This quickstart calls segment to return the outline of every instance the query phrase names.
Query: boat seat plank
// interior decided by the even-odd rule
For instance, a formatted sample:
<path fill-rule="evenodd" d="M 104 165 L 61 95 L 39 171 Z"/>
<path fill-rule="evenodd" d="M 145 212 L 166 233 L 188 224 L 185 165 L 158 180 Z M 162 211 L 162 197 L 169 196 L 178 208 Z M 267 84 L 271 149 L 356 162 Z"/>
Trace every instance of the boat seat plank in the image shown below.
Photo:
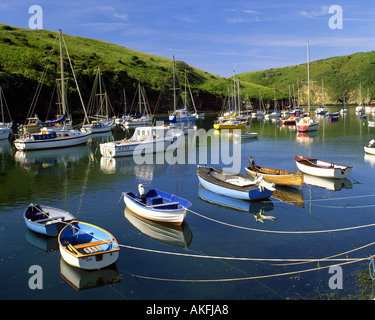
<path fill-rule="evenodd" d="M 166 203 L 151 205 L 147 207 L 155 208 L 163 206 L 171 206 L 178 205 L 181 203 L 177 202 L 168 202 L 170 203 Z"/>
<path fill-rule="evenodd" d="M 82 244 L 74 245 L 75 250 L 76 249 L 80 249 L 90 247 L 97 246 L 103 244 L 112 242 L 112 240 L 110 239 L 106 240 L 104 240 L 93 242 L 86 243 Z"/>

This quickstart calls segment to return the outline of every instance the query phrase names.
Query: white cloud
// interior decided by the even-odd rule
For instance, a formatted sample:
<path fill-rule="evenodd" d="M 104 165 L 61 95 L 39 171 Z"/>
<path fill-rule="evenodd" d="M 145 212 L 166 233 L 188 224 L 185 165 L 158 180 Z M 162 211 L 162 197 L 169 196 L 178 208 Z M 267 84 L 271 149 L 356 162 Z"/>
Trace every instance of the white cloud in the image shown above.
<path fill-rule="evenodd" d="M 329 13 L 329 7 L 327 6 L 321 6 L 319 9 L 315 10 L 310 10 L 308 11 L 304 10 L 300 12 L 299 11 L 299 15 L 303 16 L 307 18 L 314 18 L 325 15 Z"/>

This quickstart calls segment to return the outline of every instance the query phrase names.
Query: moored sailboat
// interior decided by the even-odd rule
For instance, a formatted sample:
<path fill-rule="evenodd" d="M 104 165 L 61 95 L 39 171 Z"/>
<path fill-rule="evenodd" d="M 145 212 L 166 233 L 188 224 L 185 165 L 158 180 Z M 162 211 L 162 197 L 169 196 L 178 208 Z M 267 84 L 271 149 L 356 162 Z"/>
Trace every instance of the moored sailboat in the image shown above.
<path fill-rule="evenodd" d="M 78 130 L 51 130 L 45 127 L 40 131 L 42 132 L 31 133 L 27 131 L 19 135 L 17 139 L 14 142 L 15 147 L 19 150 L 27 150 L 46 149 L 66 147 L 74 146 L 86 143 L 92 133 L 83 133 Z M 61 96 L 62 110 L 63 114 L 66 114 L 65 86 L 63 62 L 63 36 L 61 30 L 59 31 L 60 45 L 60 59 L 61 81 Z M 79 94 L 80 94 L 77 82 L 76 84 Z M 86 115 L 86 113 L 83 103 L 82 105 Z M 39 125 L 37 122 L 35 125 Z M 66 45 L 65 47 L 67 51 Z"/>
<path fill-rule="evenodd" d="M 310 82 L 309 61 L 309 42 L 307 42 L 307 72 L 308 80 L 307 78 L 308 90 L 308 112 L 309 116 L 301 118 L 300 120 L 296 122 L 296 126 L 298 131 L 303 132 L 307 132 L 314 131 L 318 130 L 319 124 L 319 122 L 311 118 L 310 117 Z"/>

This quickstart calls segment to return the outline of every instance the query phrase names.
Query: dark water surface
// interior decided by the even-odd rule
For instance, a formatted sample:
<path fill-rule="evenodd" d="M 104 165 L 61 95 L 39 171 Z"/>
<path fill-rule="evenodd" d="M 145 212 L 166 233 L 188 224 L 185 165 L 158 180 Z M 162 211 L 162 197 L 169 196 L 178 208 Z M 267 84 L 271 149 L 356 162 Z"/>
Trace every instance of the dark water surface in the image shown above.
<path fill-rule="evenodd" d="M 374 136 L 375 128 L 369 127 L 366 121 L 373 117 L 369 113 L 366 119 L 360 119 L 351 108 L 348 114 L 331 123 L 324 117 L 319 117 L 320 127 L 317 133 L 299 134 L 292 127 L 282 127 L 276 122 L 253 118 L 246 130 L 260 133 L 257 140 L 242 141 L 240 154 L 235 155 L 236 161 L 241 157 L 241 172 L 245 173 L 248 157 L 252 156 L 258 165 L 296 171 L 294 155 L 310 156 L 329 161 L 353 166 L 352 176 L 341 181 L 309 181 L 301 191 L 289 195 L 295 202 L 286 202 L 274 197 L 267 201 L 256 203 L 237 201 L 214 195 L 200 188 L 196 174 L 196 164 L 136 164 L 131 157 L 108 160 L 101 157 L 98 143 L 111 139 L 123 138 L 126 133 L 117 127 L 110 135 L 93 137 L 87 145 L 65 149 L 24 153 L 17 152 L 9 141 L 0 141 L 0 168 L 0 299 L 124 299 L 129 300 L 152 299 L 317 299 L 322 295 L 355 296 L 360 294 L 360 282 L 357 276 L 359 271 L 367 274 L 369 260 L 342 265 L 339 273 L 328 266 L 347 262 L 342 261 L 302 263 L 290 262 L 285 259 L 315 259 L 334 256 L 338 259 L 351 258 L 367 258 L 374 253 L 374 246 L 359 248 L 375 242 L 374 227 L 352 228 L 375 223 L 375 157 L 365 155 L 363 148 Z M 66 209 L 75 215 L 79 220 L 97 225 L 111 232 L 122 246 L 117 264 L 100 271 L 86 272 L 66 265 L 60 256 L 56 238 L 41 237 L 28 230 L 21 215 L 30 202 Z M 140 182 L 147 189 L 153 187 L 182 196 L 191 202 L 193 212 L 188 212 L 183 228 L 172 228 L 142 220 L 127 212 L 120 195 L 124 191 L 136 191 Z M 43 272 L 42 289 L 31 289 L 29 267 L 40 266 Z M 196 121 L 197 128 L 211 129 L 215 115 L 208 115 L 205 120 Z M 334 290 L 330 286 L 331 276 L 337 276 L 342 288 Z M 284 201 L 289 190 L 281 190 Z M 208 148 L 219 148 L 213 142 Z M 219 258 L 232 256 L 232 260 Z"/>

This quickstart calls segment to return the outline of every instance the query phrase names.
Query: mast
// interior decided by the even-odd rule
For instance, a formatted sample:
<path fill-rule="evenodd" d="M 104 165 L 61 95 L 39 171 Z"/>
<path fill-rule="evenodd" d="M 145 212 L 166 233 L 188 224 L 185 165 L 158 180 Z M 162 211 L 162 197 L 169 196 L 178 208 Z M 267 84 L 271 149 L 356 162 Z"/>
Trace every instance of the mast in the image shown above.
<path fill-rule="evenodd" d="M 0 101 L 1 107 L 2 121 L 4 124 L 4 116 L 3 105 L 2 92 L 2 88 L 0 84 Z"/>
<path fill-rule="evenodd" d="M 99 87 L 99 91 L 100 107 L 100 116 L 103 116 L 103 99 L 102 94 L 101 77 L 101 73 L 100 66 L 98 66 L 98 73 Z"/>
<path fill-rule="evenodd" d="M 61 88 L 62 108 L 62 112 L 64 115 L 66 111 L 65 100 L 65 89 L 64 76 L 63 57 L 62 37 L 62 32 L 60 28 L 59 30 L 60 49 L 60 61 L 61 79 Z"/>
<path fill-rule="evenodd" d="M 310 88 L 309 71 L 309 41 L 307 41 L 307 74 L 308 80 L 307 78 L 308 86 L 308 112 L 310 112 Z"/>
<path fill-rule="evenodd" d="M 175 57 L 173 54 L 173 101 L 174 111 L 176 111 L 176 98 L 175 89 L 176 91 L 175 84 Z"/>
<path fill-rule="evenodd" d="M 237 113 L 237 104 L 236 99 L 237 101 L 236 96 L 236 90 L 235 75 L 235 70 L 233 70 L 233 92 L 234 108 L 236 115 Z"/>

